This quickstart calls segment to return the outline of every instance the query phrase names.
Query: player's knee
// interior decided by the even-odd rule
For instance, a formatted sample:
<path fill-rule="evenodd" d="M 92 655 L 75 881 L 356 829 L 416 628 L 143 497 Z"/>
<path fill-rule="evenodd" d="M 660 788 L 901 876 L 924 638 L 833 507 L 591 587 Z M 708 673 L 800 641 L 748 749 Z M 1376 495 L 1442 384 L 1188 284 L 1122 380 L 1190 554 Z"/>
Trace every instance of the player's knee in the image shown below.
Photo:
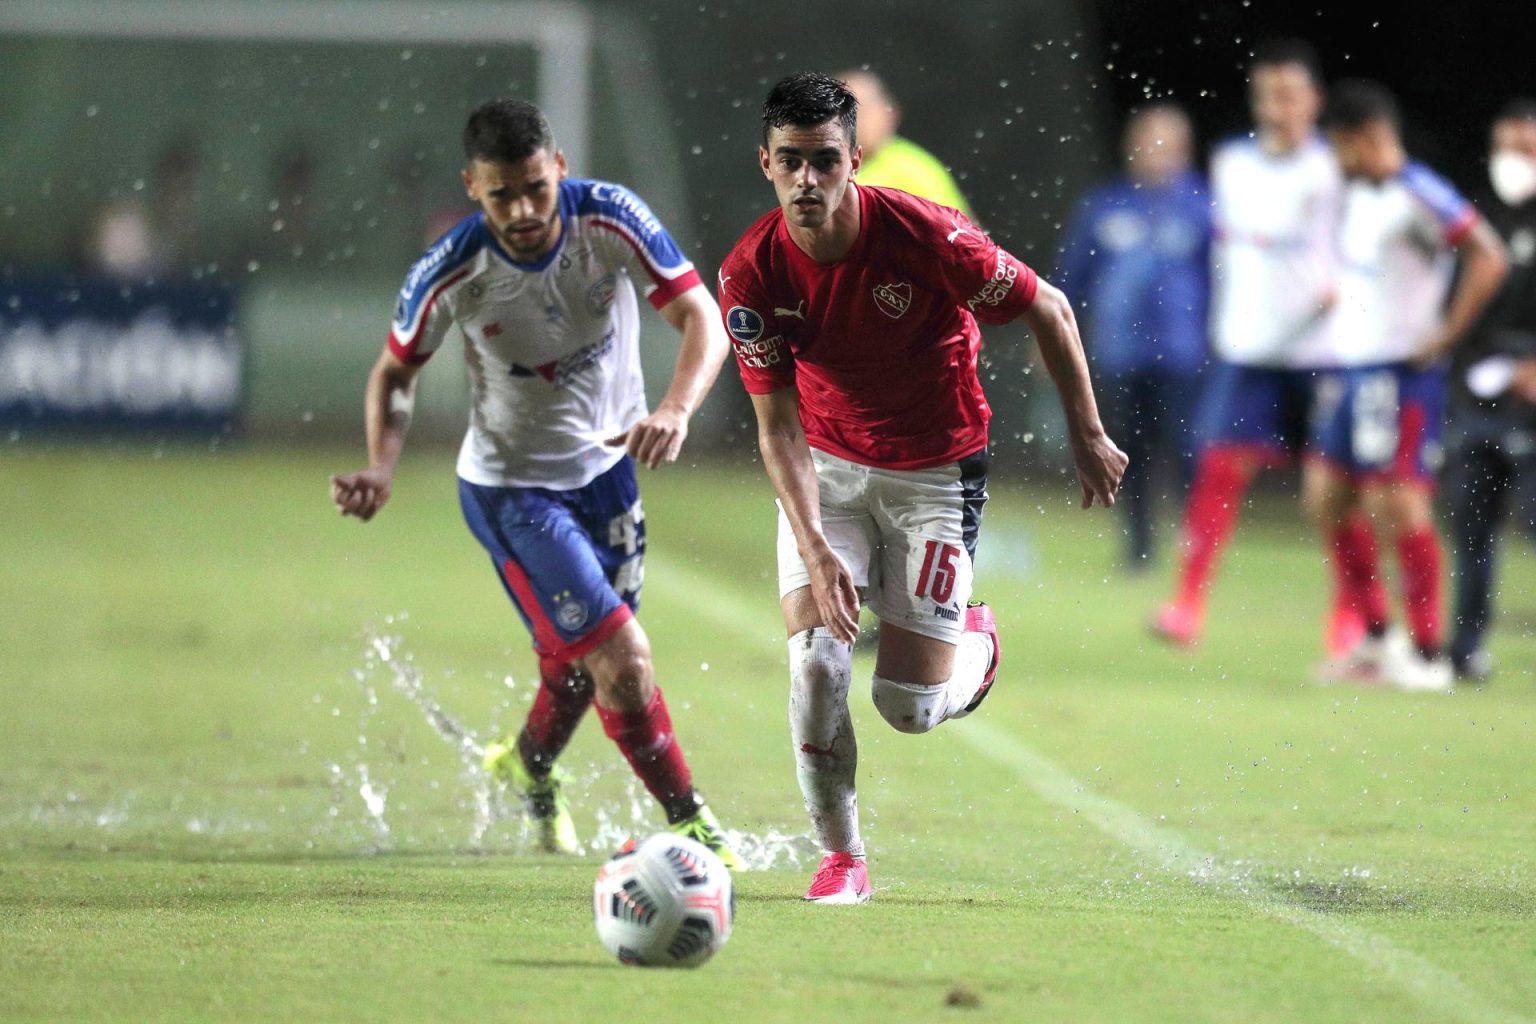
<path fill-rule="evenodd" d="M 1376 506 L 1380 517 L 1394 536 L 1404 536 L 1433 526 L 1432 509 L 1428 491 L 1414 484 L 1404 484 L 1383 489 L 1377 498 Z"/>
<path fill-rule="evenodd" d="M 877 675 L 872 680 L 872 700 L 878 712 L 897 731 L 910 734 L 920 734 L 931 730 L 943 720 L 947 697 L 944 686 L 901 683 Z"/>
<path fill-rule="evenodd" d="M 586 665 L 595 682 L 600 703 L 608 707 L 640 707 L 649 699 L 653 686 L 653 670 L 649 646 L 640 633 L 637 637 L 623 638 L 617 636 L 601 644 L 585 658 Z"/>
<path fill-rule="evenodd" d="M 541 683 L 555 693 L 557 697 L 563 700 L 591 699 L 594 689 L 594 681 L 580 664 L 569 660 L 542 655 L 538 658 Z"/>

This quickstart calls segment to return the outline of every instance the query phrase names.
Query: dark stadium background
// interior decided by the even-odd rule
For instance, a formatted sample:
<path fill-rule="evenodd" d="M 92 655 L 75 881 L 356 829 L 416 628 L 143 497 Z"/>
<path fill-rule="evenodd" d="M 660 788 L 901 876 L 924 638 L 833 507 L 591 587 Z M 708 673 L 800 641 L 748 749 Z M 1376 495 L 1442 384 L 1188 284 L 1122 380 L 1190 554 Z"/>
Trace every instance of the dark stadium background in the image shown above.
<path fill-rule="evenodd" d="M 578 7 L 591 15 L 591 140 L 580 173 L 635 185 L 708 275 L 741 231 L 773 201 L 755 163 L 759 104 L 769 85 L 789 71 L 870 66 L 885 76 L 906 113 L 902 130 L 952 166 L 984 226 L 1046 274 L 1053 268 L 1059 226 L 1077 196 L 1115 168 L 1118 131 L 1128 110 L 1149 99 L 1174 99 L 1192 111 L 1202 147 L 1246 127 L 1242 66 L 1253 43 L 1267 35 L 1295 34 L 1315 41 L 1329 76 L 1374 75 L 1402 95 L 1412 148 L 1474 196 L 1483 188 L 1487 119 L 1510 95 L 1536 91 L 1531 55 L 1536 19 L 1530 4 L 1171 2 L 1027 0 L 845 0 L 839 3 L 754 3 L 747 0 L 598 0 Z M 529 50 L 503 46 L 381 45 L 362 50 L 333 43 L 232 44 L 229 80 L 212 89 L 203 68 L 220 53 L 218 40 L 191 51 L 166 40 L 45 39 L 6 33 L 0 8 L 0 132 L 15 140 L 0 162 L 0 272 L 71 271 L 70 252 L 103 197 L 154 184 L 154 154 L 183 136 L 202 139 L 203 255 L 239 288 L 249 375 L 237 432 L 250 440 L 355 441 L 360 378 L 376 353 L 401 275 L 423 245 L 424 210 L 469 212 L 455 178 L 462 110 L 490 90 L 532 94 Z M 1063 468 L 1054 396 L 1032 369 L 1019 331 L 989 331 L 987 388 L 996 412 L 999 455 L 1023 466 Z M 277 238 L 261 214 L 265 169 L 297 138 L 314 148 L 317 199 L 332 204 L 326 231 L 348 243 L 342 258 L 329 261 L 313 244 L 302 260 L 244 251 Z M 694 447 L 750 458 L 747 405 L 729 370 L 695 433 Z M 462 430 L 462 372 L 444 365 L 426 380 L 416 436 L 451 440 Z M 659 389 L 671 363 L 669 331 L 647 317 L 649 386 Z M 232 0 L 254 23 L 271 22 L 261 3 Z M 134 104 L 115 94 L 143 86 L 151 94 Z"/>

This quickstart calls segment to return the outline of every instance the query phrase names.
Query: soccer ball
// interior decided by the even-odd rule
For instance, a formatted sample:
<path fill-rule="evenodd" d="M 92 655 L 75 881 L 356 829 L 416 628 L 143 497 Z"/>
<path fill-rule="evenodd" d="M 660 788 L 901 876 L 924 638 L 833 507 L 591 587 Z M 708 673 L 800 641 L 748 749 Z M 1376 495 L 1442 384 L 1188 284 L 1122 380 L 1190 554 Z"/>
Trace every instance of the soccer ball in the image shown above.
<path fill-rule="evenodd" d="M 630 845 L 600 867 L 594 887 L 593 906 L 597 933 L 604 946 L 623 963 L 644 966 L 692 967 L 704 963 L 729 939 L 734 913 L 732 877 L 717 855 L 697 841 L 671 833 L 661 833 L 650 837 L 636 847 Z"/>

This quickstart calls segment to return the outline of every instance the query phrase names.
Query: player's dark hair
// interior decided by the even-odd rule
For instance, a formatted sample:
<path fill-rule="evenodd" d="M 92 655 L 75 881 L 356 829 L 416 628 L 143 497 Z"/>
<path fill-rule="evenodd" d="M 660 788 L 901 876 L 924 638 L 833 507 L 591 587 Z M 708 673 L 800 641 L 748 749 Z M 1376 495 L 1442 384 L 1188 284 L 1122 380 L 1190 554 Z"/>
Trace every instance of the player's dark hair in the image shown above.
<path fill-rule="evenodd" d="M 480 104 L 469 116 L 463 132 L 463 145 L 466 162 L 479 161 L 519 163 L 540 150 L 555 153 L 555 143 L 549 124 L 539 109 L 531 103 L 517 99 L 493 99 Z"/>
<path fill-rule="evenodd" d="M 1324 81 L 1321 60 L 1315 47 L 1303 39 L 1292 37 L 1282 37 L 1262 40 L 1255 46 L 1248 64 L 1249 76 L 1258 68 L 1268 66 L 1297 65 L 1306 70 L 1314 85 L 1321 89 Z"/>
<path fill-rule="evenodd" d="M 835 118 L 839 121 L 851 148 L 856 144 L 857 100 L 841 81 L 831 76 L 817 72 L 800 72 L 784 78 L 773 87 L 764 103 L 762 116 L 763 128 L 763 142 L 766 147 L 769 133 L 773 128 L 817 126 Z"/>
<path fill-rule="evenodd" d="M 1338 82 L 1330 89 L 1326 108 L 1323 117 L 1323 124 L 1331 130 L 1355 131 L 1377 122 L 1386 122 L 1395 128 L 1400 125 L 1400 111 L 1397 101 L 1390 91 L 1377 82 L 1361 79 L 1352 79 Z"/>
<path fill-rule="evenodd" d="M 1521 121 L 1536 122 L 1536 99 L 1528 97 L 1519 97 L 1508 100 L 1494 118 L 1494 123 L 1514 121 Z"/>

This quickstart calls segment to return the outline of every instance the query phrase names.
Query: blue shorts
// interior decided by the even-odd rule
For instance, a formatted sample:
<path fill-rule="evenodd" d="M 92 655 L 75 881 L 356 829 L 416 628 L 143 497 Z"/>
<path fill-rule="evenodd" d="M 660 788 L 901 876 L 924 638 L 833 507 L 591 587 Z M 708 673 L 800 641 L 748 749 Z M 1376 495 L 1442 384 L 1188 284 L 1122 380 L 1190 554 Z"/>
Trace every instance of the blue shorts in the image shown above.
<path fill-rule="evenodd" d="M 1306 445 L 1318 370 L 1263 368 L 1219 361 L 1211 367 L 1197 418 L 1196 441 L 1201 448 L 1230 447 L 1252 449 L 1266 458 L 1298 455 Z"/>
<path fill-rule="evenodd" d="M 469 528 L 489 553 L 504 587 L 534 639 L 534 650 L 544 659 L 566 662 L 581 658 L 623 626 L 638 608 L 643 575 L 645 526 L 633 461 L 628 457 L 582 488 L 566 491 L 537 488 L 484 487 L 459 480 L 461 504 Z"/>
<path fill-rule="evenodd" d="M 1442 460 L 1441 444 L 1447 377 L 1442 367 L 1419 368 L 1403 362 L 1384 365 L 1349 368 L 1326 373 L 1319 382 L 1312 445 L 1314 455 L 1361 482 L 1380 480 L 1432 482 Z"/>

